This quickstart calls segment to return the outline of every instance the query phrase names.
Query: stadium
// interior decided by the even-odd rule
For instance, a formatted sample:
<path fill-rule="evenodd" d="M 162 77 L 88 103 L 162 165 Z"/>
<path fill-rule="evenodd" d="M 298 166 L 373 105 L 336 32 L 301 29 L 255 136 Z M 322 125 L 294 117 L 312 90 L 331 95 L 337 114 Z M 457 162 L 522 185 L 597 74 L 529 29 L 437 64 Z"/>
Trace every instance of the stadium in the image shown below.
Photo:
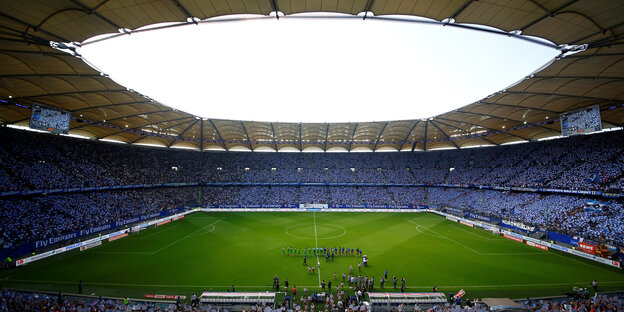
<path fill-rule="evenodd" d="M 614 0 L 531 0 L 527 1 L 425 0 L 305 0 L 150 0 L 60 0 L 56 1 L 2 1 L 0 8 L 0 235 L 0 311 L 352 311 L 623 310 L 624 293 L 623 255 L 624 235 L 624 4 Z M 318 12 L 331 14 L 324 19 L 397 22 L 462 29 L 531 42 L 557 50 L 557 57 L 513 85 L 457 109 L 426 118 L 355 122 L 301 122 L 236 120 L 194 115 L 172 107 L 120 84 L 81 57 L 80 48 L 96 42 L 163 29 L 232 21 L 237 13 L 249 19 L 287 20 Z"/>

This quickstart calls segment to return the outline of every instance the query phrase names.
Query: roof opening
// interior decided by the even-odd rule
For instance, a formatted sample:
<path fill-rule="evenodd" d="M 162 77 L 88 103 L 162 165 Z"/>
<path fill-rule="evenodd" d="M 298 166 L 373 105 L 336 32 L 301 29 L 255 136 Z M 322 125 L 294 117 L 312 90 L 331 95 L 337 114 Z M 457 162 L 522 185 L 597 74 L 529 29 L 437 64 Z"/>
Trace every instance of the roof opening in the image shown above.
<path fill-rule="evenodd" d="M 514 38 L 490 34 L 483 32 L 430 24 L 380 21 L 373 18 L 331 18 L 339 15 L 323 13 L 296 18 L 301 15 L 261 19 L 250 19 L 233 22 L 212 22 L 140 32 L 125 29 L 121 32 L 131 34 L 84 45 L 78 51 L 85 59 L 124 86 L 174 108 L 207 118 L 290 122 L 334 122 L 414 119 L 434 116 L 477 101 L 518 81 L 557 55 L 557 50 Z"/>

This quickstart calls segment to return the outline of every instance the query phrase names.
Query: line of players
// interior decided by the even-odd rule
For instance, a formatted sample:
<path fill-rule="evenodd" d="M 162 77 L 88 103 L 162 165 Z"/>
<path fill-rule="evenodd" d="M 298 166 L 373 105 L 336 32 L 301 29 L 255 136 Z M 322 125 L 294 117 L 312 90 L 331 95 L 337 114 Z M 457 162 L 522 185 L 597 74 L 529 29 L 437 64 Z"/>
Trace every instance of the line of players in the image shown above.
<path fill-rule="evenodd" d="M 332 258 L 335 256 L 363 256 L 363 251 L 358 248 L 332 247 L 310 247 L 306 248 L 290 247 L 283 247 L 282 252 L 282 256 L 324 256 L 327 258 Z"/>

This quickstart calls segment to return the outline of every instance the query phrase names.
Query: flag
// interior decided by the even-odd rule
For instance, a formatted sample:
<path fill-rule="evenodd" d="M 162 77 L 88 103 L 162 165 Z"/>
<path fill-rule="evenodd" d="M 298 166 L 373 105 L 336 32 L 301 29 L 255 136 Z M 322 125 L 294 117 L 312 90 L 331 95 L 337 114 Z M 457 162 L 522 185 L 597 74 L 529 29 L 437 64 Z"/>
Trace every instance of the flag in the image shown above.
<path fill-rule="evenodd" d="M 462 288 L 460 291 L 455 294 L 454 298 L 462 298 L 465 294 L 465 292 Z"/>

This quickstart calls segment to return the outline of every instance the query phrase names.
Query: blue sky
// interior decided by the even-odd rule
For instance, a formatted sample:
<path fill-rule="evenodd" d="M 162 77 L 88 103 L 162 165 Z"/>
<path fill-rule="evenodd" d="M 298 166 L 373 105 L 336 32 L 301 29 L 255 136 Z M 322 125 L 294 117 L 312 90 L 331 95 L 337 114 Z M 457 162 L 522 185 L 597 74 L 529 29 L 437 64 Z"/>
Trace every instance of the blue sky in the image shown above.
<path fill-rule="evenodd" d="M 504 88 L 528 75 L 558 54 L 556 50 L 514 38 L 437 25 L 381 21 L 372 19 L 319 19 L 285 17 L 278 19 L 243 20 L 234 22 L 206 23 L 133 34 L 86 45 L 79 50 L 83 57 L 120 84 L 146 95 L 166 105 L 206 118 L 291 122 L 341 122 L 395 120 L 431 117 L 474 102 Z"/>

